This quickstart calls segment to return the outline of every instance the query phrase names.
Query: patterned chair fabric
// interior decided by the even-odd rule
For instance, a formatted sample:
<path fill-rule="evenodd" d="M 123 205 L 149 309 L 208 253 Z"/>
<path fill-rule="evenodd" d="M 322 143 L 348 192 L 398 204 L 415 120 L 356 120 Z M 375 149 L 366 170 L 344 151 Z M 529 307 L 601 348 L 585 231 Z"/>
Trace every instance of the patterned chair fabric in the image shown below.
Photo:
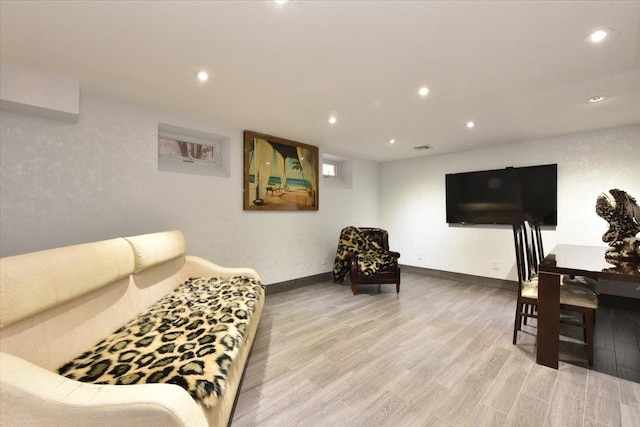
<path fill-rule="evenodd" d="M 396 283 L 399 292 L 400 272 L 397 260 L 401 254 L 388 250 L 388 233 L 384 230 L 377 228 L 361 228 L 350 226 L 345 228 L 341 232 L 333 268 L 333 277 L 336 282 L 341 283 L 349 272 L 354 294 L 357 294 L 357 284 L 379 284 Z"/>

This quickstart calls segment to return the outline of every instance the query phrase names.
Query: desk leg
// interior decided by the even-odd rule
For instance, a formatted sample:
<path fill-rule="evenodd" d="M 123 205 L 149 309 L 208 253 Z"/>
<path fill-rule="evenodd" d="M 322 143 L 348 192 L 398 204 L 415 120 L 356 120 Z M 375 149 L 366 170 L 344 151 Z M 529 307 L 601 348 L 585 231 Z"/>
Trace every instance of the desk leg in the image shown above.
<path fill-rule="evenodd" d="M 536 363 L 558 369 L 559 350 L 560 308 L 560 275 L 551 273 L 540 272 L 539 278 L 538 301 L 538 315 L 537 344 Z"/>

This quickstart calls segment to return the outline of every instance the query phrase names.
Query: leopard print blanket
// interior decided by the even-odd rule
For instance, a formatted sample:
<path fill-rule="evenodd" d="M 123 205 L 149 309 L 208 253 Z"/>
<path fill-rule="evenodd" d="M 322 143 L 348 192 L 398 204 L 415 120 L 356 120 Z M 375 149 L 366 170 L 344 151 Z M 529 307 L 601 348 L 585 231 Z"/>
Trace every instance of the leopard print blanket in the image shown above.
<path fill-rule="evenodd" d="M 212 407 L 224 390 L 229 369 L 242 343 L 249 318 L 255 310 L 262 295 L 260 282 L 250 277 L 237 276 L 230 278 L 190 278 L 143 313 L 119 329 L 89 350 L 58 369 L 62 376 L 81 381 L 102 384 L 170 383 L 181 386 L 206 407 Z"/>
<path fill-rule="evenodd" d="M 388 251 L 383 248 L 376 242 L 358 228 L 353 226 L 345 227 L 341 232 L 333 268 L 333 277 L 336 282 L 341 283 L 346 275 L 349 271 L 350 257 L 351 253 L 355 253 L 359 268 L 365 276 L 369 276 L 381 270 L 393 265 L 397 265 L 397 258 L 390 255 Z"/>
<path fill-rule="evenodd" d="M 640 260 L 640 240 L 635 237 L 640 231 L 640 207 L 634 198 L 624 191 L 617 189 L 611 189 L 608 194 L 604 193 L 597 198 L 595 212 L 609 223 L 609 229 L 602 235 L 602 240 L 610 245 L 610 247 L 606 254 L 607 260 Z"/>

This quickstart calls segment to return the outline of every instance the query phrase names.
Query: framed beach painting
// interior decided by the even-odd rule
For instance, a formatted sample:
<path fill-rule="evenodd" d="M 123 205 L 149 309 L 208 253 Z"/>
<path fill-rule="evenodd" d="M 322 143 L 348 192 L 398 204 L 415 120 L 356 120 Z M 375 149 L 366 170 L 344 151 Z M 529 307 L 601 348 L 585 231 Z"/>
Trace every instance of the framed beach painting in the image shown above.
<path fill-rule="evenodd" d="M 250 131 L 244 131 L 244 210 L 296 211 L 301 210 L 318 210 L 319 206 L 318 190 L 319 152 L 318 147 Z"/>

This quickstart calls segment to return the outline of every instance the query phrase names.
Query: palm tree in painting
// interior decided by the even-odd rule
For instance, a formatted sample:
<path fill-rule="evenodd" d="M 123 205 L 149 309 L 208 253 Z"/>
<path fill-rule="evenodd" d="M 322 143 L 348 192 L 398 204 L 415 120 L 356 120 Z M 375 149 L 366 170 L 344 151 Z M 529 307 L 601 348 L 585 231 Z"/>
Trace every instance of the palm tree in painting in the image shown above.
<path fill-rule="evenodd" d="M 304 184 L 305 188 L 307 187 L 307 183 L 305 179 L 303 169 L 299 160 L 297 159 L 291 159 L 292 164 L 291 166 L 292 170 L 300 171 L 300 172 L 302 176 L 303 186 Z"/>

